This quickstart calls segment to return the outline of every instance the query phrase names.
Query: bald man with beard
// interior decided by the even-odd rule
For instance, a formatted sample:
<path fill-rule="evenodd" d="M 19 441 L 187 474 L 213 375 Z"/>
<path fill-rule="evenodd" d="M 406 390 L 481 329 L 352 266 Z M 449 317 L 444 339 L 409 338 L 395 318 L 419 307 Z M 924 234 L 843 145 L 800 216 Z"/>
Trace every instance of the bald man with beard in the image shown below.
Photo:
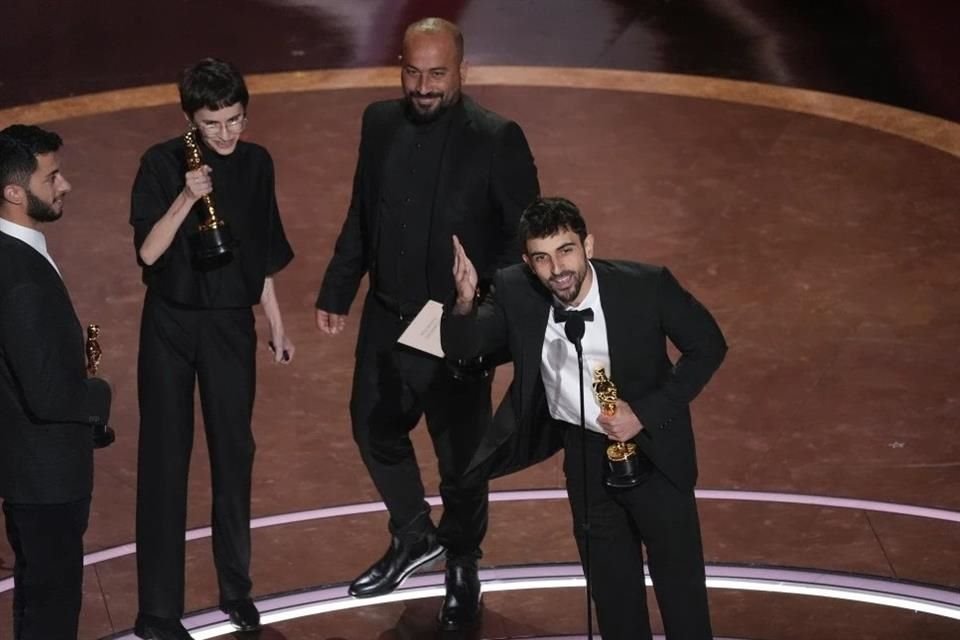
<path fill-rule="evenodd" d="M 482 279 L 490 279 L 497 268 L 520 261 L 516 230 L 521 212 L 540 193 L 536 167 L 524 134 L 517 124 L 479 106 L 460 90 L 466 74 L 462 36 L 456 24 L 430 17 L 407 27 L 400 62 L 403 98 L 373 103 L 365 110 L 351 203 L 316 302 L 317 327 L 330 337 L 342 333 L 363 275 L 369 276 L 369 287 L 361 316 L 350 409 L 355 442 L 373 481 L 388 508 L 391 542 L 385 554 L 350 585 L 350 594 L 367 598 L 392 592 L 411 574 L 446 554 L 446 594 L 438 617 L 442 630 L 466 629 L 477 622 L 481 608 L 477 563 L 487 526 L 488 478 L 482 475 L 462 476 L 480 435 L 491 422 L 490 372 L 454 370 L 434 356 L 396 346 L 398 338 L 429 299 L 443 303 L 455 297 L 450 236 L 456 234 L 469 249 Z M 424 418 L 438 459 L 443 514 L 437 526 L 433 525 L 409 432 Z"/>

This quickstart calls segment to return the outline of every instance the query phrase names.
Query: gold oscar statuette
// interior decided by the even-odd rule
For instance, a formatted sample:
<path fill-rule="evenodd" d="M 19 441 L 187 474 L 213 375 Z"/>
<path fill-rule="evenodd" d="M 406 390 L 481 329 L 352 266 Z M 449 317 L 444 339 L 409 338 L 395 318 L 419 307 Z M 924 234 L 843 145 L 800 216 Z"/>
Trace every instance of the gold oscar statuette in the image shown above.
<path fill-rule="evenodd" d="M 641 475 L 638 468 L 639 459 L 637 445 L 631 442 L 615 442 L 607 447 L 606 452 L 608 473 L 606 479 L 606 484 L 611 487 L 624 488 L 633 487 L 641 481 Z M 616 412 L 616 404 L 619 397 L 616 386 L 606 374 L 605 368 L 601 367 L 594 370 L 592 386 L 595 399 L 600 408 L 601 413 L 606 416 L 613 416 Z"/>
<path fill-rule="evenodd" d="M 87 325 L 85 349 L 87 364 L 86 368 L 88 375 L 93 376 L 97 375 L 102 357 L 102 349 L 99 342 L 100 332 L 100 326 L 94 323 Z M 94 425 L 93 430 L 93 440 L 95 448 L 103 448 L 108 446 L 114 442 L 115 438 L 115 434 L 114 430 L 106 425 Z"/>
<path fill-rule="evenodd" d="M 87 371 L 89 375 L 95 376 L 98 372 L 102 354 L 102 350 L 98 340 L 100 333 L 99 325 L 95 324 L 88 324 L 87 329 L 86 346 L 85 344 L 87 363 Z"/>
<path fill-rule="evenodd" d="M 202 198 L 207 214 L 205 219 L 199 226 L 199 233 L 192 237 L 194 256 L 199 262 L 205 264 L 213 262 L 221 265 L 231 259 L 233 242 L 228 228 L 224 220 L 217 216 L 215 204 L 212 194 L 206 194 Z M 196 170 L 204 166 L 200 147 L 197 141 L 197 130 L 192 128 L 183 136 L 186 147 L 186 159 L 189 170 Z"/>

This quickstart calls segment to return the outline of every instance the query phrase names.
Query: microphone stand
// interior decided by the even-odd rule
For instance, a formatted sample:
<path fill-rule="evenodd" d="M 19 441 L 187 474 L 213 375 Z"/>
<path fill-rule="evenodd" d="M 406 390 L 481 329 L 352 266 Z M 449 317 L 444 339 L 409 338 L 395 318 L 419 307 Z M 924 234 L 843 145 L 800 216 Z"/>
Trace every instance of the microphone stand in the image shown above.
<path fill-rule="evenodd" d="M 587 444 L 585 420 L 584 388 L 583 375 L 583 356 L 582 339 L 585 332 L 585 320 L 579 315 L 573 314 L 564 323 L 565 336 L 575 345 L 578 360 L 581 440 L 581 462 L 583 482 L 583 503 L 584 521 L 583 525 L 584 541 L 584 554 L 583 563 L 585 582 L 587 618 L 587 640 L 593 640 L 592 629 L 592 595 L 590 563 L 590 526 L 589 493 L 587 478 Z"/>

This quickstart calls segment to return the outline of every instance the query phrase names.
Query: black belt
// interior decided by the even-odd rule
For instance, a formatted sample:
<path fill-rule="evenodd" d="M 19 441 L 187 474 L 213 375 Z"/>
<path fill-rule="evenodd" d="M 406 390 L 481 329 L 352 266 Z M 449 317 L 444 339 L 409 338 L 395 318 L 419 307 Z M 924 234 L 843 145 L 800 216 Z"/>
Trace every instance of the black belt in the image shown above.
<path fill-rule="evenodd" d="M 403 322 L 408 323 L 412 321 L 424 306 L 422 304 L 418 306 L 414 303 L 402 302 L 385 293 L 378 291 L 374 291 L 373 296 L 383 309 L 398 317 Z"/>
<path fill-rule="evenodd" d="M 606 442 L 613 442 L 605 433 L 601 433 L 593 430 L 588 427 L 581 428 L 579 425 L 562 420 L 554 419 L 554 423 L 559 426 L 566 429 L 573 429 L 578 431 L 582 431 L 589 437 Z"/>

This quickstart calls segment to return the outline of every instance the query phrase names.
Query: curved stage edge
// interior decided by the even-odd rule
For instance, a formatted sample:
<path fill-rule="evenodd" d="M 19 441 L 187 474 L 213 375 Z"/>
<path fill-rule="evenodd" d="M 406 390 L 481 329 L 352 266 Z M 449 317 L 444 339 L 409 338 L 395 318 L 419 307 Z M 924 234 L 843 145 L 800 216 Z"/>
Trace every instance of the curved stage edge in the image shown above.
<path fill-rule="evenodd" d="M 801 113 L 856 125 L 901 138 L 960 158 L 960 124 L 893 107 L 825 93 L 746 82 L 701 77 L 600 69 L 537 67 L 473 67 L 467 85 L 542 87 L 656 94 L 719 101 Z M 960 620 L 960 592 L 930 584 L 913 583 L 861 573 L 833 573 L 812 568 L 795 569 L 769 564 L 760 567 L 708 564 L 708 587 L 818 596 L 900 608 Z M 358 601 L 346 596 L 345 584 L 307 586 L 315 581 L 305 579 L 304 592 L 274 594 L 258 600 L 267 623 L 380 604 L 434 597 L 442 594 L 442 574 L 427 574 L 412 580 L 389 598 Z M 88 95 L 0 110 L 0 127 L 9 121 L 47 122 L 177 103 L 174 85 L 157 85 Z M 392 67 L 265 74 L 249 77 L 252 92 L 260 95 L 370 88 L 396 88 L 398 71 Z M 698 499 L 837 507 L 960 523 L 960 512 L 904 504 L 816 495 L 746 491 L 698 490 Z M 583 579 L 577 565 L 506 565 L 481 571 L 486 592 L 557 588 L 583 588 Z M 383 503 L 372 502 L 321 508 L 257 518 L 251 525 L 258 528 L 383 511 Z M 199 639 L 225 635 L 223 614 L 217 611 L 196 611 L 184 620 Z M 491 493 L 491 501 L 562 500 L 567 496 L 561 489 Z M 84 558 L 87 566 L 136 553 L 134 543 L 97 550 Z M 187 531 L 186 540 L 207 539 L 210 529 L 203 527 Z M 0 594 L 13 588 L 12 577 L 0 581 Z M 110 638 L 133 638 L 128 632 Z M 562 636 L 570 640 L 581 636 Z"/>
<path fill-rule="evenodd" d="M 775 503 L 863 510 L 960 523 L 960 512 L 920 506 L 887 502 L 827 496 L 776 492 L 697 489 L 695 493 L 698 500 L 720 500 Z M 279 526 L 301 522 L 372 513 L 385 511 L 384 502 L 369 502 L 314 509 L 251 519 L 251 529 Z M 534 489 L 528 490 L 490 492 L 490 502 L 514 502 L 567 499 L 567 491 L 558 489 Z M 127 543 L 84 555 L 84 567 L 137 553 L 135 543 Z M 200 527 L 186 532 L 185 541 L 191 541 L 211 537 L 211 527 Z M 11 590 L 13 586 L 13 578 L 0 579 L 0 593 Z M 442 506 L 441 497 L 431 495 L 426 501 L 432 506 Z"/>
<path fill-rule="evenodd" d="M 707 588 L 712 589 L 730 589 L 829 598 L 897 608 L 960 620 L 960 593 L 947 589 L 870 576 L 778 567 L 749 567 L 709 563 L 707 567 Z M 309 588 L 295 593 L 271 595 L 257 600 L 265 625 L 343 610 L 443 596 L 443 573 L 432 573 L 413 577 L 394 593 L 382 597 L 359 600 L 349 596 L 345 584 Z M 865 510 L 960 523 L 960 512 L 894 503 L 802 494 L 721 490 L 697 490 L 697 499 L 781 503 Z M 583 588 L 584 582 L 581 566 L 574 564 L 486 568 L 480 571 L 484 593 L 536 589 Z M 253 529 L 383 511 L 385 507 L 381 501 L 324 508 L 258 518 L 250 522 Z M 185 625 L 198 640 L 220 637 L 233 632 L 226 618 L 218 609 L 191 614 L 184 618 Z M 495 492 L 490 495 L 491 502 L 507 502 L 567 499 L 564 490 L 535 490 Z M 93 565 L 136 553 L 136 544 L 130 543 L 85 555 L 84 565 Z M 210 537 L 209 526 L 187 531 L 187 541 Z M 13 578 L 0 581 L 0 593 L 13 588 Z M 109 638 L 128 640 L 134 637 L 129 631 Z M 440 497 L 428 498 L 431 505 L 440 505 Z M 648 587 L 653 584 L 647 574 Z"/>
<path fill-rule="evenodd" d="M 960 124 L 910 110 L 829 93 L 743 81 L 688 75 L 595 68 L 515 66 L 478 66 L 470 68 L 466 85 L 491 85 L 603 90 L 659 94 L 715 100 L 803 113 L 854 124 L 899 136 L 960 157 Z M 178 103 L 176 87 L 170 84 L 116 90 L 53 100 L 0 110 L 0 122 L 50 122 L 84 116 Z M 367 88 L 397 87 L 396 67 L 371 67 L 355 69 L 326 69 L 251 75 L 247 79 L 251 93 L 259 94 Z"/>
<path fill-rule="evenodd" d="M 840 575 L 793 569 L 707 565 L 707 589 L 732 589 L 831 598 L 898 608 L 960 620 L 960 593 L 919 585 L 911 585 L 866 576 Z M 357 599 L 347 595 L 347 585 L 341 584 L 257 599 L 263 625 L 268 625 L 316 615 L 389 603 L 439 597 L 444 595 L 444 573 L 432 573 L 412 577 L 392 594 L 375 598 Z M 480 569 L 480 577 L 484 593 L 538 589 L 583 588 L 584 580 L 580 565 L 566 564 Z M 223 637 L 235 632 L 225 616 L 219 609 L 187 615 L 182 621 L 195 640 Z M 135 640 L 136 636 L 129 632 L 108 637 L 112 640 Z M 646 584 L 653 586 L 647 574 Z"/>

